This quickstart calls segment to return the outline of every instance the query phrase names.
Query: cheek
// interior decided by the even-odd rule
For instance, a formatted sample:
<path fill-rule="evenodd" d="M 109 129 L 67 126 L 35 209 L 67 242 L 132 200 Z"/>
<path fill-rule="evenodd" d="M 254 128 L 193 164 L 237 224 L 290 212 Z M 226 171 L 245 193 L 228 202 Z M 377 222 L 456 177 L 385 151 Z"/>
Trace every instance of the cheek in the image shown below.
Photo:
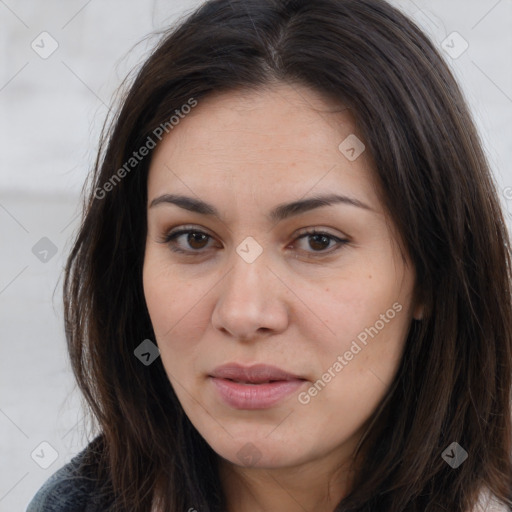
<path fill-rule="evenodd" d="M 194 310 L 199 307 L 190 283 L 182 282 L 176 272 L 153 251 L 147 249 L 143 269 L 143 285 L 145 299 L 157 341 L 162 344 L 175 336 L 175 331 L 181 328 L 182 324 L 186 324 L 196 317 Z"/>
<path fill-rule="evenodd" d="M 366 271 L 363 275 L 355 275 L 331 286 L 325 290 L 325 295 L 316 303 L 323 305 L 318 310 L 321 318 L 329 329 L 334 344 L 345 341 L 356 339 L 358 335 L 376 324 L 379 331 L 388 332 L 392 331 L 396 332 L 398 327 L 407 321 L 407 312 L 409 307 L 410 297 L 406 290 L 401 288 L 400 284 L 387 276 L 371 275 Z M 397 307 L 393 308 L 394 303 L 400 304 L 401 308 Z M 383 314 L 385 319 L 380 319 Z M 402 309 L 398 313 L 396 309 Z"/>
<path fill-rule="evenodd" d="M 322 373 L 315 376 L 323 382 L 328 381 L 326 392 L 322 391 L 322 400 L 327 400 L 341 404 L 349 410 L 370 411 L 372 406 L 376 406 L 395 374 L 399 364 L 411 319 L 411 276 L 406 273 L 403 280 L 397 274 L 394 266 L 379 269 L 378 264 L 374 264 L 329 286 L 318 310 L 322 318 L 329 329 L 321 344 L 316 345 L 315 354 L 311 354 L 312 359 L 317 357 L 319 362 L 318 368 Z M 366 268 L 372 268 L 371 274 Z"/>
<path fill-rule="evenodd" d="M 146 303 L 164 367 L 169 378 L 173 383 L 175 378 L 180 382 L 188 381 L 194 373 L 194 366 L 197 360 L 200 347 L 199 341 L 208 327 L 210 319 L 206 310 L 208 306 L 205 296 L 209 287 L 205 287 L 194 285 L 189 278 L 185 279 L 166 261 L 162 261 L 162 258 L 147 251 L 143 269 L 143 284 Z"/>

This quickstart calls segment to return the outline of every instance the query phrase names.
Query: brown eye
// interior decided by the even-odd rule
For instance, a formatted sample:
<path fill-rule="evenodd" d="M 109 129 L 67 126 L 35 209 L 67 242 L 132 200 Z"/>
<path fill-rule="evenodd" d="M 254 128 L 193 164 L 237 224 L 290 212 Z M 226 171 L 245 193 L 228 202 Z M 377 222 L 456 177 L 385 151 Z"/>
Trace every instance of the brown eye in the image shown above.
<path fill-rule="evenodd" d="M 167 244 L 173 252 L 185 254 L 189 256 L 198 256 L 205 252 L 208 247 L 208 243 L 213 237 L 204 232 L 196 229 L 183 229 L 169 233 L 159 242 Z M 312 230 L 301 234 L 295 241 L 304 239 L 308 239 L 308 243 L 306 247 L 301 249 L 301 251 L 312 257 L 319 257 L 331 254 L 349 241 L 324 232 Z"/>
<path fill-rule="evenodd" d="M 318 256 L 330 254 L 349 242 L 348 240 L 337 237 L 328 233 L 313 230 L 311 231 L 302 233 L 296 240 L 308 239 L 308 247 L 313 250 L 303 249 L 304 252 L 316 255 L 313 253 L 319 253 Z M 330 250 L 325 250 L 334 247 L 334 249 Z"/>
<path fill-rule="evenodd" d="M 316 251 L 317 250 L 322 250 L 326 249 L 330 245 L 331 239 L 331 237 L 323 235 L 312 235 L 310 238 L 310 244 L 309 242 L 310 247 Z"/>
<path fill-rule="evenodd" d="M 160 242 L 168 245 L 173 252 L 182 253 L 187 253 L 191 255 L 199 254 L 203 252 L 203 249 L 207 248 L 208 241 L 213 237 L 199 230 L 186 229 L 182 229 L 178 231 L 168 233 Z"/>
<path fill-rule="evenodd" d="M 209 236 L 203 233 L 199 232 L 189 232 L 187 237 L 186 239 L 188 244 L 194 249 L 201 249 L 205 247 L 205 242 L 208 242 Z"/>

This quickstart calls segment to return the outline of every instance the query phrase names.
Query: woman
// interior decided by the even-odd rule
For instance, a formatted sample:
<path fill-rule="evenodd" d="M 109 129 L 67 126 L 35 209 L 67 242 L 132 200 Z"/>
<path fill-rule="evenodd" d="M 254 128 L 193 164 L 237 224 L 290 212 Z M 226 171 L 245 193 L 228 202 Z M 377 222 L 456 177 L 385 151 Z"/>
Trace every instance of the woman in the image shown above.
<path fill-rule="evenodd" d="M 67 264 L 65 278 L 66 331 L 73 370 L 97 424 L 96 437 L 83 452 L 45 484 L 28 510 L 220 511 L 303 510 L 364 512 L 505 510 L 512 504 L 511 425 L 512 318 L 508 237 L 493 182 L 473 123 L 456 81 L 430 41 L 412 22 L 382 0 L 330 0 L 277 2 L 269 0 L 211 0 L 164 37 L 130 87 L 100 149 L 79 232 Z"/>

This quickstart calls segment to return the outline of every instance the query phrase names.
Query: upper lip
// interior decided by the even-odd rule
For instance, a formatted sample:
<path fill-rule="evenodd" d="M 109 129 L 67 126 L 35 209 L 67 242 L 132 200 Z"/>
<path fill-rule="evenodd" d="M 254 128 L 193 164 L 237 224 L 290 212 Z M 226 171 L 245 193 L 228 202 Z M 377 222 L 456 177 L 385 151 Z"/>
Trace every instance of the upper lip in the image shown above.
<path fill-rule="evenodd" d="M 230 363 L 217 367 L 210 375 L 211 377 L 228 379 L 239 382 L 260 383 L 271 381 L 304 380 L 302 377 L 292 374 L 272 365 L 258 364 L 247 367 L 234 363 Z"/>

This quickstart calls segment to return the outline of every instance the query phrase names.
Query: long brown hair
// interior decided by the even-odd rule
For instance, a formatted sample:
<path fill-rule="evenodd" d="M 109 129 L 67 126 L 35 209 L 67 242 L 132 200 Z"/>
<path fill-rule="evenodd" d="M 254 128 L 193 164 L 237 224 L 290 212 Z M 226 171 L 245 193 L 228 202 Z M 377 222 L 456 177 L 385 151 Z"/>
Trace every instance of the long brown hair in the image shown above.
<path fill-rule="evenodd" d="M 134 355 L 135 348 L 145 339 L 155 340 L 143 293 L 142 271 L 146 232 L 147 173 L 152 155 L 132 161 L 133 155 L 162 126 L 171 131 L 170 118 L 192 99 L 200 103 L 208 94 L 246 88 L 257 89 L 276 81 L 305 85 L 351 108 L 375 163 L 375 178 L 383 192 L 383 198 L 417 273 L 417 292 L 425 306 L 424 319 L 412 323 L 398 373 L 361 442 L 361 467 L 351 492 L 335 510 L 348 512 L 455 511 L 468 512 L 484 487 L 507 504 L 512 504 L 511 429 L 512 319 L 510 257 L 508 236 L 495 188 L 475 127 L 456 81 L 431 42 L 415 24 L 383 0 L 209 0 L 166 33 L 126 90 L 120 109 L 105 127 L 95 167 L 84 200 L 84 217 L 65 269 L 65 325 L 72 367 L 99 432 L 88 451 L 89 471 L 97 480 L 110 510 L 149 511 L 157 501 L 162 510 L 220 512 L 225 506 L 215 454 L 188 420 L 169 382 L 160 359 L 145 367 Z M 440 455 L 454 441 L 467 451 L 468 459 L 455 470 Z"/>

